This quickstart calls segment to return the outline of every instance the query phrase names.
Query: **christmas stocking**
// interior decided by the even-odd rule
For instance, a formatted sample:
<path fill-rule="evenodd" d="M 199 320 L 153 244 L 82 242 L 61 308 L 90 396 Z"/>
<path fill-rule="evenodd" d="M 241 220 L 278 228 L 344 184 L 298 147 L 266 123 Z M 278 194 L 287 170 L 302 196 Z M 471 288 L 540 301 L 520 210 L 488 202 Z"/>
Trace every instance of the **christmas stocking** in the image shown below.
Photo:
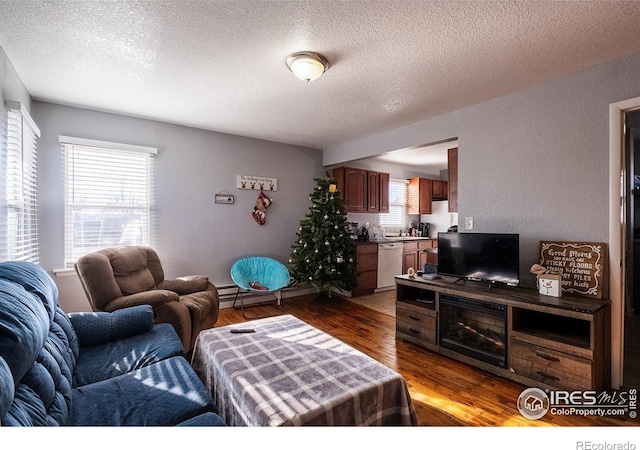
<path fill-rule="evenodd" d="M 271 203 L 271 199 L 266 196 L 262 190 L 261 190 L 257 201 L 252 214 L 254 218 L 258 224 L 263 225 L 266 223 L 266 211 L 268 207 Z"/>

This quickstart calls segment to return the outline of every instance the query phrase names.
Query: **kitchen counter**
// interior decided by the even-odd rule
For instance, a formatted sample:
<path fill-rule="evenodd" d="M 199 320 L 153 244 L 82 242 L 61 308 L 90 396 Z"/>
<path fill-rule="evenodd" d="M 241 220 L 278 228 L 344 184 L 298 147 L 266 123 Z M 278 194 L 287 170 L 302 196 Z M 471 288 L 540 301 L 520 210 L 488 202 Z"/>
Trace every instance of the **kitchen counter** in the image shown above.
<path fill-rule="evenodd" d="M 372 239 L 367 242 L 378 243 L 386 243 L 399 242 L 414 241 L 433 240 L 437 240 L 427 237 L 423 237 L 403 236 L 392 236 L 381 239 Z"/>
<path fill-rule="evenodd" d="M 421 269 L 425 264 L 437 265 L 437 239 L 431 239 L 427 237 L 397 236 L 389 236 L 383 239 L 356 242 L 356 270 L 357 274 L 356 287 L 351 294 L 355 296 L 373 293 L 377 289 L 394 288 L 396 274 L 406 273 L 409 267 Z"/>

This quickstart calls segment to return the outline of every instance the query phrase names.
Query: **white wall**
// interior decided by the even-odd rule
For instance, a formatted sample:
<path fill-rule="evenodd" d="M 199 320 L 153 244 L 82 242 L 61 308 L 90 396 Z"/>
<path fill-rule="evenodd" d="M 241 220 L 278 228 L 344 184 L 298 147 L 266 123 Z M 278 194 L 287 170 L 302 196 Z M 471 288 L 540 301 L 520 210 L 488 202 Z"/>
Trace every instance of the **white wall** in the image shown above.
<path fill-rule="evenodd" d="M 0 110 L 5 112 L 3 123 L 6 127 L 6 112 L 5 101 L 18 101 L 22 103 L 31 114 L 31 97 L 16 72 L 15 69 L 1 46 L 0 48 L 0 85 L 2 89 L 0 91 L 0 100 L 2 100 Z"/>
<path fill-rule="evenodd" d="M 474 217 L 475 230 L 481 232 L 519 232 L 521 239 L 521 279 L 524 285 L 534 286 L 534 276 L 528 272 L 532 264 L 538 262 L 538 249 L 540 240 L 557 240 L 608 242 L 609 209 L 609 103 L 640 96 L 640 54 L 635 54 L 579 73 L 507 95 L 454 113 L 327 149 L 324 153 L 324 165 L 340 164 L 390 151 L 458 137 L 459 143 L 459 221 L 463 223 L 465 217 Z"/>
<path fill-rule="evenodd" d="M 457 225 L 457 213 L 449 213 L 448 209 L 449 205 L 449 201 L 432 201 L 432 214 L 420 215 L 420 222 L 426 222 L 430 224 L 429 229 L 430 238 L 437 239 L 438 232 L 445 232 L 453 225 Z"/>
<path fill-rule="evenodd" d="M 424 167 L 392 163 L 369 158 L 354 161 L 350 161 L 348 165 L 349 167 L 389 173 L 391 178 L 406 179 L 417 177 L 424 177 L 436 179 L 441 179 L 441 171 L 436 169 L 432 169 Z M 341 166 L 342 164 L 328 166 L 328 170 Z M 428 153 L 428 148 L 424 150 Z"/>
<path fill-rule="evenodd" d="M 158 153 L 155 164 L 155 188 L 157 208 L 157 239 L 154 243 L 164 267 L 166 277 L 203 273 L 218 285 L 231 283 L 229 272 L 234 261 L 241 256 L 259 254 L 273 257 L 286 264 L 299 223 L 308 210 L 308 197 L 315 185 L 314 178 L 324 175 L 321 152 L 311 149 L 219 133 L 119 115 L 36 101 L 33 104 L 35 120 L 43 133 L 39 143 L 39 203 L 41 250 L 41 265 L 50 272 L 63 268 L 64 245 L 63 236 L 64 216 L 61 151 L 57 136 L 63 135 L 157 147 Z M 274 200 L 267 212 L 267 223 L 260 227 L 251 216 L 259 192 L 236 189 L 236 178 L 238 174 L 277 177 L 279 190 L 268 194 Z M 54 277 L 60 290 L 62 307 L 66 312 L 90 309 L 76 276 Z M 236 196 L 234 205 L 214 204 L 214 194 L 225 190 Z"/>

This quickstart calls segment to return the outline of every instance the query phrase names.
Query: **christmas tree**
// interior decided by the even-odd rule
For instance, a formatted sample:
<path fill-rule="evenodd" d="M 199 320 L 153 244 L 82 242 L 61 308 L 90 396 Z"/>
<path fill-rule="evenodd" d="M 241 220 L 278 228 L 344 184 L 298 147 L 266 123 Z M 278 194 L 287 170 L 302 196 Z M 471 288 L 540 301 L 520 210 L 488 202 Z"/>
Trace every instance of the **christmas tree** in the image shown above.
<path fill-rule="evenodd" d="M 327 174 L 325 178 L 316 178 L 317 185 L 310 196 L 311 206 L 309 211 L 301 221 L 289 262 L 291 266 L 293 276 L 299 283 L 310 283 L 320 295 L 330 297 L 333 289 L 351 290 L 355 285 L 355 244 L 349 234 L 349 226 L 344 205 L 339 193 L 336 188 L 336 181 Z"/>

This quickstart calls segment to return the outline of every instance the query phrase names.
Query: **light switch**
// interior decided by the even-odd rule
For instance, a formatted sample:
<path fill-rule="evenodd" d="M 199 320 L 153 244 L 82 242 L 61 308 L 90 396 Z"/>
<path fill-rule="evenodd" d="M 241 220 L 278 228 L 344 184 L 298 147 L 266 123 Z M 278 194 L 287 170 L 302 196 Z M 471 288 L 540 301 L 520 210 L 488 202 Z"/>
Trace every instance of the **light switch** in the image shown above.
<path fill-rule="evenodd" d="M 466 217 L 465 220 L 465 230 L 473 230 L 474 228 L 474 221 L 473 217 Z"/>

